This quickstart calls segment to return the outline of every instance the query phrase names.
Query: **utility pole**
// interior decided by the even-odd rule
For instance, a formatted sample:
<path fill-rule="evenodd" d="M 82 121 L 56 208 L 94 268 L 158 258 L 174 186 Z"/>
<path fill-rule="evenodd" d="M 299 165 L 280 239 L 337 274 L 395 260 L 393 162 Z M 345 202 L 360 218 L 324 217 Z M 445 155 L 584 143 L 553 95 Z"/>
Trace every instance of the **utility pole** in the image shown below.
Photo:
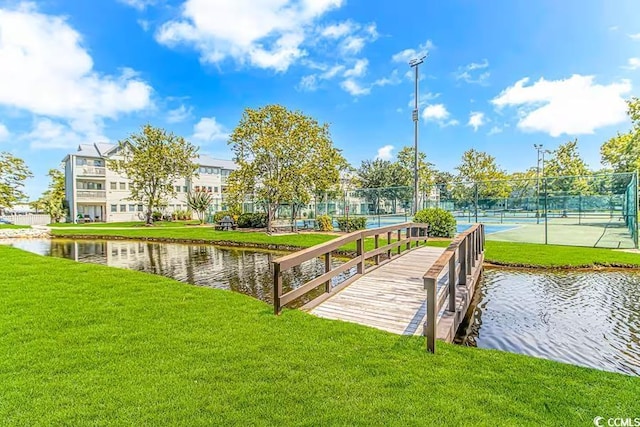
<path fill-rule="evenodd" d="M 412 116 L 414 124 L 414 197 L 413 212 L 414 216 L 418 209 L 418 191 L 419 187 L 418 166 L 418 132 L 419 110 L 419 94 L 418 90 L 419 74 L 419 65 L 423 63 L 427 55 L 423 56 L 423 57 L 414 59 L 409 62 L 410 67 L 415 69 L 415 102 Z"/>
<path fill-rule="evenodd" d="M 543 144 L 534 144 L 534 147 L 537 151 L 537 188 L 536 192 L 537 196 L 536 205 L 536 212 L 537 224 L 541 223 L 540 222 L 540 211 L 539 207 L 540 201 L 540 168 L 541 152 L 544 158 Z M 544 162 L 543 165 L 544 168 Z"/>

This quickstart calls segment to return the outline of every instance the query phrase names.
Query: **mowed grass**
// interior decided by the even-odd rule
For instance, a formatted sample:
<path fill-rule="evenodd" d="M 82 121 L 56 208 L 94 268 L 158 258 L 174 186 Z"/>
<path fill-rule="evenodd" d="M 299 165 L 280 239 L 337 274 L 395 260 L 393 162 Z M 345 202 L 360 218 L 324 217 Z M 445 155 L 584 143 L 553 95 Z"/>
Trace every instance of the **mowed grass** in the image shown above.
<path fill-rule="evenodd" d="M 268 305 L 240 294 L 191 286 L 157 276 L 29 254 L 13 248 L 0 246 L 0 417 L 4 425 L 374 425 L 589 425 L 595 416 L 633 416 L 639 412 L 640 378 L 582 368 L 526 356 L 438 343 L 438 354 L 425 353 L 423 337 L 403 337 L 352 324 L 322 319 L 291 309 L 276 317 Z"/>
<path fill-rule="evenodd" d="M 25 225 L 23 225 L 5 224 L 0 224 L 0 229 L 27 229 L 32 227 Z"/>
<path fill-rule="evenodd" d="M 253 245 L 271 248 L 304 248 L 323 243 L 335 238 L 336 235 L 309 233 L 272 235 L 262 232 L 224 231 L 214 231 L 212 227 L 136 228 L 121 230 L 113 230 L 87 227 L 80 230 L 57 228 L 52 229 L 53 235 L 60 237 L 79 236 L 112 237 L 139 239 L 157 239 L 190 240 L 220 244 Z M 549 268 L 567 268 L 607 266 L 614 267 L 640 267 L 640 253 L 632 253 L 608 249 L 507 242 L 495 241 L 486 241 L 485 261 L 500 265 Z M 449 245 L 450 240 L 429 240 L 428 245 L 444 247 Z M 366 239 L 365 250 L 374 249 L 373 239 Z M 355 244 L 344 246 L 344 250 L 355 250 Z M 381 244 L 387 240 L 381 238 Z"/>
<path fill-rule="evenodd" d="M 172 228 L 190 226 L 198 225 L 201 223 L 197 220 L 190 220 L 188 221 L 162 221 L 154 222 L 152 226 L 148 226 L 142 221 L 116 222 L 110 222 L 106 223 L 102 222 L 90 222 L 78 224 L 79 223 L 55 223 L 49 224 L 50 227 L 61 228 L 75 227 L 78 228 L 127 228 L 131 227 L 158 228 Z"/>

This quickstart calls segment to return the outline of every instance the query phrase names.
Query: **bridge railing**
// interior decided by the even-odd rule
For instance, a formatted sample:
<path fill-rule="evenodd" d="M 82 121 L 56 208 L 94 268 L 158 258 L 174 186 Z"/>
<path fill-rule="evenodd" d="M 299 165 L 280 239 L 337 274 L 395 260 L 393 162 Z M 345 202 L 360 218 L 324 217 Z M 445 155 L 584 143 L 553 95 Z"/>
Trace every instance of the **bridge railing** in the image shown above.
<path fill-rule="evenodd" d="M 334 293 L 349 285 L 367 272 L 386 263 L 405 252 L 415 248 L 427 241 L 428 224 L 408 222 L 391 226 L 352 232 L 330 241 L 273 260 L 273 293 L 274 313 L 279 314 L 284 306 L 316 289 L 324 284 L 324 293 L 306 304 L 304 308 L 309 308 L 318 304 L 326 299 Z M 283 293 L 283 272 L 300 265 L 304 262 L 320 257 L 324 259 L 324 274 L 317 277 L 288 292 Z M 332 264 L 332 253 L 355 241 L 356 257 L 334 268 Z M 332 279 L 341 274 L 350 270 L 355 267 L 357 273 L 333 287 Z M 365 252 L 365 239 L 373 237 L 374 249 Z M 366 263 L 368 259 L 373 259 L 373 265 L 367 267 Z M 387 259 L 381 259 L 385 254 Z"/>
<path fill-rule="evenodd" d="M 445 304 L 447 304 L 446 310 L 455 313 L 456 309 L 456 296 L 457 285 L 467 285 L 468 276 L 475 277 L 482 268 L 482 255 L 484 251 L 485 237 L 484 224 L 475 224 L 464 232 L 458 235 L 423 277 L 424 287 L 427 292 L 426 301 L 426 329 L 427 349 L 435 353 L 435 344 L 437 332 L 437 322 L 438 314 Z M 443 286 L 438 290 L 439 279 L 443 281 Z"/>

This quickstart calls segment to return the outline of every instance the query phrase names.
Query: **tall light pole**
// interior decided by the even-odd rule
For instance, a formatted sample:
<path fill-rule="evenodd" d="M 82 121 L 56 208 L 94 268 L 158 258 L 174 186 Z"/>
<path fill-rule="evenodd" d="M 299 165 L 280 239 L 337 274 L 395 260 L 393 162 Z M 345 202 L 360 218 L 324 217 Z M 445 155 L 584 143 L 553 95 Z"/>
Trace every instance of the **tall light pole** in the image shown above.
<path fill-rule="evenodd" d="M 418 90 L 419 74 L 419 65 L 423 63 L 427 55 L 423 56 L 424 57 L 414 59 L 409 62 L 410 67 L 415 69 L 415 102 L 412 117 L 414 124 L 414 194 L 413 215 L 418 211 L 418 190 L 419 186 L 418 183 L 419 179 L 418 174 L 418 132 L 419 110 L 419 94 Z"/>
<path fill-rule="evenodd" d="M 536 191 L 537 195 L 536 208 L 536 212 L 537 224 L 541 223 L 540 222 L 540 213 L 539 209 L 540 199 L 540 167 L 541 153 L 543 158 L 544 156 L 543 144 L 534 144 L 534 147 L 537 151 L 537 184 Z M 543 165 L 544 168 L 544 162 Z"/>

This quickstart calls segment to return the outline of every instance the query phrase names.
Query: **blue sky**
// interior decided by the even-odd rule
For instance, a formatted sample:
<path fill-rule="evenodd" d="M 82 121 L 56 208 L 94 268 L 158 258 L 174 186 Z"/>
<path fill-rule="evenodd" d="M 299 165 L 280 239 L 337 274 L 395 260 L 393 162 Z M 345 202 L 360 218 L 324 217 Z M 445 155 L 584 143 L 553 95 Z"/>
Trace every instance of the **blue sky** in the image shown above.
<path fill-rule="evenodd" d="M 45 0 L 30 2 L 0 0 L 0 149 L 24 158 L 36 176 L 25 184 L 30 197 L 37 197 L 46 187 L 45 173 L 81 143 L 118 141 L 148 122 L 178 133 L 201 147 L 201 152 L 221 158 L 231 158 L 225 137 L 236 125 L 244 108 L 279 103 L 330 123 L 334 142 L 354 166 L 374 157 L 392 158 L 400 147 L 413 144 L 412 104 L 413 84 L 408 59 L 429 52 L 421 69 L 420 148 L 438 168 L 452 171 L 467 148 L 489 151 L 508 172 L 536 165 L 535 142 L 552 149 L 564 141 L 578 137 L 581 154 L 594 169 L 599 167 L 599 146 L 606 139 L 629 128 L 623 100 L 640 93 L 640 3 L 635 0 L 443 1 L 291 0 Z"/>

